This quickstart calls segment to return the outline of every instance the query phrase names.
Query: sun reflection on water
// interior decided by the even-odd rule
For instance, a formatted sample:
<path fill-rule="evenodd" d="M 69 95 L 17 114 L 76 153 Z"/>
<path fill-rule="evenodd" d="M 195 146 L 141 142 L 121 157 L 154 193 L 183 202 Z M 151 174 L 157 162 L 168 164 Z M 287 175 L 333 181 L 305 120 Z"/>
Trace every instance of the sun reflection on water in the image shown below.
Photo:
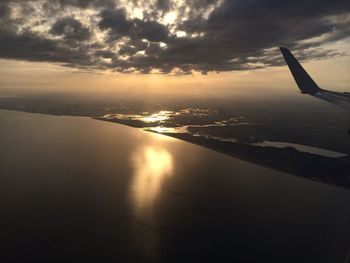
<path fill-rule="evenodd" d="M 175 127 L 167 127 L 158 126 L 154 127 L 151 127 L 143 129 L 147 131 L 152 131 L 158 133 L 188 133 L 187 128 L 187 126 Z"/>
<path fill-rule="evenodd" d="M 217 110 L 206 109 L 192 108 L 188 108 L 177 111 L 166 110 L 162 110 L 152 113 L 147 112 L 143 112 L 138 114 L 122 114 L 118 113 L 112 114 L 106 114 L 101 118 L 108 120 L 124 120 L 137 121 L 141 121 L 148 124 L 157 123 L 165 123 L 170 120 L 173 120 L 180 117 L 204 117 L 213 115 L 217 114 Z"/>
<path fill-rule="evenodd" d="M 158 196 L 165 179 L 173 174 L 173 157 L 166 149 L 150 146 L 139 148 L 139 150 L 132 156 L 132 162 L 134 166 L 135 174 L 131 186 L 131 195 L 136 211 L 139 215 L 143 216 L 145 211 L 151 209 Z"/>
<path fill-rule="evenodd" d="M 174 115 L 174 112 L 172 111 L 167 111 L 163 110 L 148 116 L 145 116 L 139 119 L 147 123 L 156 122 L 160 122 L 164 121 L 169 120 L 172 115 Z"/>

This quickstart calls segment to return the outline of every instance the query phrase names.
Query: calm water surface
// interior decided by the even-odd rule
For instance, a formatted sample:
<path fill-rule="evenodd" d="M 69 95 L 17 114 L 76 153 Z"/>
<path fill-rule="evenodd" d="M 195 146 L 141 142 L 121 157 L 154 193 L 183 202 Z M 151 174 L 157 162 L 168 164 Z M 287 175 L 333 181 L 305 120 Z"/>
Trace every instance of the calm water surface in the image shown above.
<path fill-rule="evenodd" d="M 258 166 L 171 138 L 116 124 L 79 117 L 62 117 L 6 111 L 0 111 L 0 197 L 1 217 L 0 256 L 2 262 L 234 262 L 345 262 L 350 246 L 350 191 L 344 189 L 307 180 Z"/>

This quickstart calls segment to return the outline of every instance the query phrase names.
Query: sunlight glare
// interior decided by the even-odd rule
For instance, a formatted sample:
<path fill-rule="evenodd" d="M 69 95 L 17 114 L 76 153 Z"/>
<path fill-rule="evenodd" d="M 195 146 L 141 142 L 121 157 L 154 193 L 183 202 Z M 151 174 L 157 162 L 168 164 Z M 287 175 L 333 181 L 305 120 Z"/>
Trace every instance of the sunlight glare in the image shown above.
<path fill-rule="evenodd" d="M 170 118 L 169 114 L 170 115 L 174 112 L 166 111 L 160 111 L 160 112 L 153 114 L 149 116 L 146 116 L 139 119 L 147 123 L 158 122 L 164 121 L 169 119 Z"/>
<path fill-rule="evenodd" d="M 164 16 L 163 20 L 165 24 L 172 24 L 176 21 L 177 17 L 177 13 L 174 11 L 170 12 L 169 12 Z"/>
<path fill-rule="evenodd" d="M 150 146 L 140 148 L 132 157 L 132 162 L 134 166 L 135 174 L 131 186 L 131 195 L 137 213 L 142 217 L 145 209 L 151 209 L 159 194 L 165 179 L 173 174 L 173 157 L 166 149 Z"/>

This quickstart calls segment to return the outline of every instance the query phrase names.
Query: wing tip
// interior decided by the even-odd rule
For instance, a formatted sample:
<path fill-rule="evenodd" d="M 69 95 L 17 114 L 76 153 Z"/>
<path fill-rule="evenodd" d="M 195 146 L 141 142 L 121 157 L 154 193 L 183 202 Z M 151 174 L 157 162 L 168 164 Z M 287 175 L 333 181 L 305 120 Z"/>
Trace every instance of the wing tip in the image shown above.
<path fill-rule="evenodd" d="M 283 46 L 279 47 L 279 48 L 283 55 L 285 55 L 287 53 L 291 53 L 289 49 L 285 47 L 281 47 Z"/>
<path fill-rule="evenodd" d="M 306 71 L 301 65 L 288 48 L 284 47 L 279 47 L 280 50 L 298 86 L 302 93 L 305 93 L 313 95 L 317 93 L 320 89 L 317 85 L 312 79 Z"/>

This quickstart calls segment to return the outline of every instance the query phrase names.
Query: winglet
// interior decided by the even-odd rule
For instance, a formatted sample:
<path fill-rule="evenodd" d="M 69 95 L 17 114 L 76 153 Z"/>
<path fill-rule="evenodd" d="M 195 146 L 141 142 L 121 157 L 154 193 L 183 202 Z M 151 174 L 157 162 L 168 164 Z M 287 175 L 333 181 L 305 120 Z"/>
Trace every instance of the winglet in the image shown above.
<path fill-rule="evenodd" d="M 303 93 L 314 95 L 319 91 L 321 90 L 313 80 L 308 74 L 298 61 L 288 49 L 283 47 L 279 47 L 289 68 L 299 88 L 302 92 Z"/>

